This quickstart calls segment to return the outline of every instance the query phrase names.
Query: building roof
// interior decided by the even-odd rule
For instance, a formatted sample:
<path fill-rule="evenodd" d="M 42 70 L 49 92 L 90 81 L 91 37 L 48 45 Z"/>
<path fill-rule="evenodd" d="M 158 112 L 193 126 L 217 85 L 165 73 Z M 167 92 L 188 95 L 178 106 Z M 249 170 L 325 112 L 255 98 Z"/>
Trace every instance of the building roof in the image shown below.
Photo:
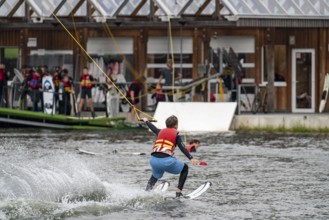
<path fill-rule="evenodd" d="M 36 18 L 49 19 L 53 19 L 53 14 L 59 17 L 87 17 L 92 18 L 97 22 L 102 22 L 109 19 L 146 17 L 152 20 L 157 19 L 161 21 L 166 21 L 170 18 L 182 18 L 187 17 L 197 19 L 201 17 L 207 17 L 213 19 L 221 18 L 230 22 L 236 22 L 241 25 L 260 25 L 259 20 L 270 19 L 282 19 L 291 20 L 295 19 L 312 20 L 329 20 L 329 0 L 0 0 L 0 17 L 8 19 L 17 18 L 26 18 L 31 19 Z M 252 22 L 246 22 L 249 18 Z"/>

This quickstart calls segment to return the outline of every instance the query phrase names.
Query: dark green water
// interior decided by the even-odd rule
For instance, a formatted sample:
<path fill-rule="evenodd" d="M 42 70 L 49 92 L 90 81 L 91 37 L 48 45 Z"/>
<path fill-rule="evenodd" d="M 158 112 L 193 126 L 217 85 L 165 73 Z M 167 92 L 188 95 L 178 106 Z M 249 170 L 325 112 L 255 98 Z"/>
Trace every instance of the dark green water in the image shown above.
<path fill-rule="evenodd" d="M 171 183 L 170 189 L 164 194 L 147 193 L 143 190 L 151 173 L 147 156 L 131 155 L 132 152 L 150 152 L 154 136 L 146 131 L 128 132 L 53 131 L 33 129 L 23 130 L 0 130 L 0 219 L 168 219 L 172 218 L 191 219 L 329 219 L 329 134 L 292 134 L 249 132 L 243 133 L 203 134 L 187 135 L 187 139 L 198 138 L 203 143 L 195 157 L 208 162 L 208 167 L 190 167 L 189 177 L 184 191 L 188 193 L 204 181 L 210 181 L 214 184 L 204 195 L 193 201 L 165 201 L 164 196 L 173 195 L 179 176 L 167 175 L 163 177 Z M 76 148 L 80 148 L 99 153 L 95 156 L 77 154 Z M 187 159 L 178 151 L 175 155 L 188 163 Z M 116 149 L 120 153 L 113 153 Z"/>

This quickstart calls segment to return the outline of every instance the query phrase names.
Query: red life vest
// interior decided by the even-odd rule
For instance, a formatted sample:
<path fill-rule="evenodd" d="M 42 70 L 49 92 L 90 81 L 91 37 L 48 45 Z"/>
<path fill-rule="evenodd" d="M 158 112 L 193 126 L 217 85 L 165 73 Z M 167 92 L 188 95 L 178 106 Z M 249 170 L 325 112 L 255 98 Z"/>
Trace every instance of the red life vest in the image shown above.
<path fill-rule="evenodd" d="M 196 148 L 194 144 L 192 144 L 186 147 L 186 148 L 189 153 L 190 153 L 193 148 L 194 148 L 194 149 L 196 153 Z"/>
<path fill-rule="evenodd" d="M 41 77 L 36 75 L 35 73 L 32 73 L 32 77 L 30 81 L 28 81 L 28 86 L 32 89 L 37 89 L 41 88 L 41 80 L 40 82 Z"/>
<path fill-rule="evenodd" d="M 176 129 L 172 128 L 165 128 L 160 131 L 154 144 L 152 152 L 159 152 L 167 154 L 172 156 L 174 153 L 174 152 L 176 145 L 176 139 L 178 132 Z"/>
<path fill-rule="evenodd" d="M 0 81 L 4 81 L 5 79 L 5 73 L 4 69 L 0 69 Z"/>
<path fill-rule="evenodd" d="M 130 95 L 131 90 L 132 92 L 132 87 L 133 85 L 137 85 L 139 91 L 142 90 L 142 86 L 141 83 L 137 82 L 139 81 L 134 80 L 129 87 L 127 92 L 129 97 Z M 138 96 L 138 94 L 135 94 L 135 96 Z"/>
<path fill-rule="evenodd" d="M 60 83 L 61 82 L 58 75 L 57 75 L 53 77 L 53 82 L 56 89 L 57 91 L 59 89 Z"/>
<path fill-rule="evenodd" d="M 62 81 L 64 88 L 65 92 L 67 92 L 71 93 L 72 91 L 72 85 L 70 81 L 67 82 L 63 81 Z"/>
<path fill-rule="evenodd" d="M 81 78 L 81 87 L 84 88 L 91 89 L 92 87 L 91 79 L 91 75 L 89 74 L 85 75 L 83 74 Z"/>

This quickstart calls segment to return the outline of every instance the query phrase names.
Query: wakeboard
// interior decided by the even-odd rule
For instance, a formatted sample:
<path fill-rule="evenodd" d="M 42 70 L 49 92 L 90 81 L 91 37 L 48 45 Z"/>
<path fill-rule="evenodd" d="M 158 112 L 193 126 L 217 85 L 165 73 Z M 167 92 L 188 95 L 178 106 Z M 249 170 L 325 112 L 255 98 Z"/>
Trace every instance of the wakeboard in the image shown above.
<path fill-rule="evenodd" d="M 167 181 L 161 181 L 161 183 L 154 188 L 153 191 L 156 192 L 163 192 L 167 191 L 170 185 L 171 184 Z"/>
<path fill-rule="evenodd" d="M 75 149 L 77 150 L 79 154 L 83 154 L 95 156 L 97 155 L 97 153 L 89 151 L 84 150 L 79 148 Z"/>
<path fill-rule="evenodd" d="M 51 76 L 45 76 L 47 77 L 43 77 L 42 81 L 43 99 L 43 103 L 44 113 L 47 114 L 55 114 L 54 96 L 55 88 Z"/>
<path fill-rule="evenodd" d="M 191 200 L 196 198 L 200 196 L 208 190 L 212 184 L 212 183 L 208 181 L 206 182 L 201 185 L 196 189 L 190 193 L 186 195 L 183 195 L 181 198 L 180 196 L 179 200 Z M 165 200 L 176 199 L 178 199 L 179 198 L 173 197 L 165 197 Z"/>

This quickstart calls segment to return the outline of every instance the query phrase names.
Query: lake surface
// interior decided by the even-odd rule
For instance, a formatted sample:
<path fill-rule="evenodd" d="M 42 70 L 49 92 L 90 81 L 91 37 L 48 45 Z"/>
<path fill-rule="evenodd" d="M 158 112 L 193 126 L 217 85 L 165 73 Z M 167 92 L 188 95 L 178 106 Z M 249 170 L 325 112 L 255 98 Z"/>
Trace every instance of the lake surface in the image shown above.
<path fill-rule="evenodd" d="M 155 137 L 147 131 L 119 131 L 111 132 L 77 131 L 54 131 L 34 129 L 2 129 L 0 135 L 0 219 L 168 219 L 172 218 L 187 219 L 319 219 L 329 219 L 329 134 L 296 134 L 252 132 L 212 134 L 201 134 L 187 135 L 187 140 L 197 138 L 201 140 L 201 147 L 194 157 L 209 163 L 206 167 L 190 166 L 188 179 L 184 190 L 186 194 L 205 181 L 210 181 L 214 184 L 207 192 L 197 199 L 188 201 L 164 200 L 165 196 L 174 196 L 179 176 L 165 174 L 164 178 L 172 184 L 165 194 L 150 193 L 143 191 L 151 174 L 148 158 Z M 96 156 L 77 154 L 76 147 L 98 153 Z M 187 158 L 177 149 L 175 156 L 187 162 Z M 133 152 L 147 153 L 147 155 L 132 155 Z"/>

